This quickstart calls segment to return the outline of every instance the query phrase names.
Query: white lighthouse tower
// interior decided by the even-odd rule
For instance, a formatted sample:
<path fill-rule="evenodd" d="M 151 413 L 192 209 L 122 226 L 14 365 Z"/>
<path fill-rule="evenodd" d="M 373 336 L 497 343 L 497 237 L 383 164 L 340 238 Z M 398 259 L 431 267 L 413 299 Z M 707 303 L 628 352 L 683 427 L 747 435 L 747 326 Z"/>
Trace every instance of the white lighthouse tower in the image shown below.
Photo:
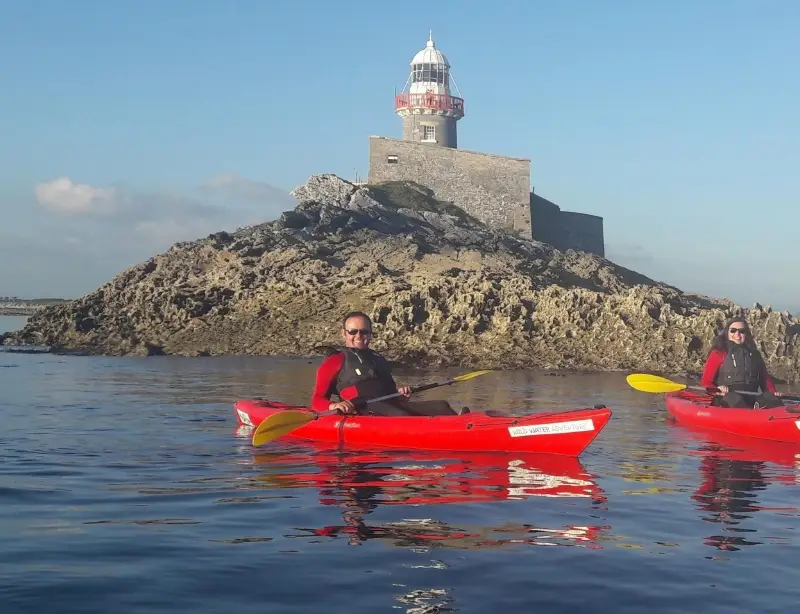
<path fill-rule="evenodd" d="M 431 34 L 425 48 L 418 52 L 411 61 L 411 72 L 402 93 L 395 96 L 395 112 L 403 118 L 403 140 L 437 144 L 444 147 L 457 148 L 457 121 L 464 116 L 464 99 L 450 94 L 450 65 L 446 57 L 435 45 Z"/>

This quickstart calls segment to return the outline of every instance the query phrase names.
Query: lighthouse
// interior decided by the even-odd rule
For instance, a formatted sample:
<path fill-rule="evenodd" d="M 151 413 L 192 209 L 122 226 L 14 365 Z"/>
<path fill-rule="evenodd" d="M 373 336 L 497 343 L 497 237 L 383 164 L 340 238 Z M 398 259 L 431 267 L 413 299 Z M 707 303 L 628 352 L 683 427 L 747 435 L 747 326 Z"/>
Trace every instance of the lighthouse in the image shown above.
<path fill-rule="evenodd" d="M 534 193 L 531 188 L 530 159 L 457 148 L 457 123 L 464 115 L 464 102 L 452 77 L 450 64 L 446 56 L 436 47 L 431 34 L 424 48 L 413 57 L 409 77 L 401 93 L 395 95 L 395 111 L 403 120 L 403 139 L 373 135 L 369 137 L 369 167 L 367 183 L 380 189 L 400 207 L 410 207 L 418 201 L 420 187 L 440 202 L 453 204 L 491 228 L 514 232 L 521 237 L 549 243 L 561 250 L 576 249 L 604 256 L 603 217 L 561 210 L 558 205 Z M 457 95 L 451 95 L 451 82 Z"/>
<path fill-rule="evenodd" d="M 395 97 L 395 111 L 403 120 L 403 140 L 422 143 L 437 144 L 444 147 L 457 148 L 457 121 L 464 116 L 464 100 L 450 94 L 450 65 L 445 55 L 436 47 L 431 33 L 425 47 L 414 56 L 410 63 L 411 71 L 402 92 Z"/>

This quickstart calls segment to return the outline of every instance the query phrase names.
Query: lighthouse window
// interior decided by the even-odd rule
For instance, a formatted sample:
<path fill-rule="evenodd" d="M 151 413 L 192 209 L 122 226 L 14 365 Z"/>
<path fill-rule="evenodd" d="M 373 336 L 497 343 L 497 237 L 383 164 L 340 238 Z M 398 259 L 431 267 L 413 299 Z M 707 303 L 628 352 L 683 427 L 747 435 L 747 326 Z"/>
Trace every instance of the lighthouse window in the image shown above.
<path fill-rule="evenodd" d="M 446 68 L 437 64 L 423 63 L 425 64 L 416 64 L 412 66 L 412 83 L 423 82 L 436 83 L 443 84 L 447 82 L 448 76 Z"/>
<path fill-rule="evenodd" d="M 392 164 L 396 164 L 398 161 L 398 156 L 396 155 L 388 155 L 387 158 L 387 163 Z"/>
<path fill-rule="evenodd" d="M 423 125 L 424 133 L 423 141 L 436 141 L 436 131 L 434 125 Z"/>

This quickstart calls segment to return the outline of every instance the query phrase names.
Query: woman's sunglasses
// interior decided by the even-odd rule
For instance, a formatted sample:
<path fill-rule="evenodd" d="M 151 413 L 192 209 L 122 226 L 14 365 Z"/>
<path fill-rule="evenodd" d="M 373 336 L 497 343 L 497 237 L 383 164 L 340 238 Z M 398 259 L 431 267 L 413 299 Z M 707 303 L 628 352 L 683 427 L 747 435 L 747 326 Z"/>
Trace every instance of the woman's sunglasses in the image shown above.
<path fill-rule="evenodd" d="M 746 328 L 739 328 L 733 327 L 728 329 L 730 334 L 735 334 L 739 333 L 743 335 L 747 335 L 748 329 Z"/>

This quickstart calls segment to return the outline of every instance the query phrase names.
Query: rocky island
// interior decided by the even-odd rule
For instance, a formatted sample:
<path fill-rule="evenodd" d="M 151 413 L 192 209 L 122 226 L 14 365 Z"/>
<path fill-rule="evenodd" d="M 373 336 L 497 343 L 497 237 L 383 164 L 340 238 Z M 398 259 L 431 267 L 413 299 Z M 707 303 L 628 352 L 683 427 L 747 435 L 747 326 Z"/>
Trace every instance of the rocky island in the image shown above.
<path fill-rule="evenodd" d="M 54 352 L 124 355 L 178 354 L 183 355 L 247 354 L 312 356 L 323 346 L 339 342 L 339 319 L 346 311 L 357 309 L 371 314 L 376 325 L 373 346 L 393 360 L 412 365 L 456 365 L 468 368 L 531 368 L 692 373 L 701 369 L 712 338 L 729 316 L 743 314 L 749 320 L 771 371 L 781 380 L 800 380 L 800 359 L 797 350 L 800 322 L 788 314 L 757 305 L 746 310 L 729 301 L 686 293 L 591 254 L 572 251 L 561 252 L 548 245 L 485 226 L 453 204 L 436 201 L 428 189 L 406 181 L 357 186 L 334 175 L 316 175 L 292 192 L 300 204 L 274 221 L 175 245 L 168 250 L 124 271 L 92 293 L 78 299 L 38 310 L 22 330 L 5 335 L 4 344 L 50 346 Z"/>

